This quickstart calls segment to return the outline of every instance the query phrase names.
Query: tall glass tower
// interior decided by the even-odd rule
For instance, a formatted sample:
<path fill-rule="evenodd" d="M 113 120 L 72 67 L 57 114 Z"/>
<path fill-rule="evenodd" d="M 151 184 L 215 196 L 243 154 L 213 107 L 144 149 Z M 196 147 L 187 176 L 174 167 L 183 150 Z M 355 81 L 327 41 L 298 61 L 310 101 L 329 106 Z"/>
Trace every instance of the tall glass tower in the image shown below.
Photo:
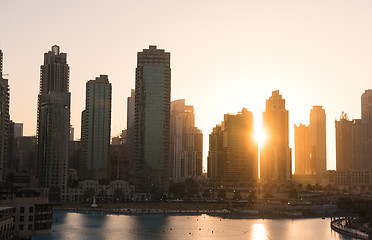
<path fill-rule="evenodd" d="M 149 193 L 156 197 L 167 194 L 169 185 L 169 149 L 170 127 L 170 104 L 171 82 L 170 54 L 154 46 L 149 46 L 149 49 L 145 49 L 137 54 L 137 61 L 135 91 L 135 164 L 136 171 L 135 176 L 135 182 L 137 191 Z"/>
<path fill-rule="evenodd" d="M 84 180 L 88 179 L 93 180 L 108 180 L 109 176 L 109 154 L 110 142 L 111 120 L 111 103 L 112 87 L 108 80 L 108 75 L 101 75 L 94 80 L 91 80 L 86 83 L 86 107 L 82 114 L 82 132 L 81 136 L 82 152 L 80 168 L 81 170 L 80 178 Z"/>
<path fill-rule="evenodd" d="M 0 49 L 0 181 L 4 181 L 6 176 L 6 164 L 8 160 L 8 155 L 10 146 L 9 145 L 9 132 L 10 127 L 9 104 L 9 89 L 8 80 L 3 78 L 2 71 L 3 55 Z"/>
<path fill-rule="evenodd" d="M 67 188 L 68 152 L 68 148 L 70 129 L 70 105 L 69 78 L 69 67 L 66 60 L 67 56 L 66 53 L 60 53 L 60 46 L 54 45 L 50 51 L 44 54 L 44 63 L 41 67 L 40 76 L 40 91 L 38 97 L 38 117 L 37 130 L 38 152 L 38 175 L 40 187 L 49 189 L 49 197 L 51 201 L 63 201 L 64 193 Z"/>

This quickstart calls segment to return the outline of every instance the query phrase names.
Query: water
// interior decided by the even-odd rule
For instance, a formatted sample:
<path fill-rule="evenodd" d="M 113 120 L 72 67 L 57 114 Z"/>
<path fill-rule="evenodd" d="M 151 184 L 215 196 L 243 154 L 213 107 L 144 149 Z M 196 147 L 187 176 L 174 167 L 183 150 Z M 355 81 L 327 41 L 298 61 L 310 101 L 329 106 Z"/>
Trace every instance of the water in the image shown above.
<path fill-rule="evenodd" d="M 346 237 L 330 229 L 330 219 L 313 218 L 311 219 L 259 219 L 227 218 L 216 216 L 204 215 L 191 215 L 193 216 L 181 215 L 177 216 L 173 215 L 126 215 L 104 214 L 98 212 L 78 213 L 62 211 L 55 211 L 53 217 L 53 232 L 47 235 L 32 237 L 33 240 L 58 240 L 62 239 L 77 240 L 98 240 L 102 239 L 113 240 L 137 240 L 141 239 L 146 240 L 154 240 L 158 239 L 171 240 L 195 239 L 198 240 L 227 239 L 278 240 L 288 240 L 292 239 L 311 240 L 329 240 L 349 240 L 354 238 Z"/>

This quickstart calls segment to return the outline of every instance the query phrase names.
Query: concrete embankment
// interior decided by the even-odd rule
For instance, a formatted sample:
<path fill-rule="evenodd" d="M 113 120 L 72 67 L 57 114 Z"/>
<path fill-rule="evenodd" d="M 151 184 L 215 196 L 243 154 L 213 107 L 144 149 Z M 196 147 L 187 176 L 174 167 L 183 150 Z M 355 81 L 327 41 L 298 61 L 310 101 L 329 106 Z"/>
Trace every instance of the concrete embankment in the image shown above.
<path fill-rule="evenodd" d="M 358 238 L 360 239 L 364 239 L 369 240 L 367 239 L 372 239 L 372 235 L 371 234 L 369 238 L 369 235 L 363 232 L 357 230 L 353 228 L 346 227 L 346 219 L 342 218 L 343 219 L 335 219 L 331 221 L 331 229 L 345 235 Z"/>

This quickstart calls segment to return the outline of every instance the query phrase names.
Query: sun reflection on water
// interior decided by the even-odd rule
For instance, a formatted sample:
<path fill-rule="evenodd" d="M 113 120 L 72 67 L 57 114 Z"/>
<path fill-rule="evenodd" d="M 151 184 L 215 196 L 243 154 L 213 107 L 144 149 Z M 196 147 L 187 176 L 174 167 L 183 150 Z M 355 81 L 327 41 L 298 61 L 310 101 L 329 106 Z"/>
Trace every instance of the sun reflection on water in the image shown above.
<path fill-rule="evenodd" d="M 267 233 L 264 225 L 262 224 L 254 224 L 252 227 L 252 235 L 250 239 L 255 240 L 267 240 L 271 239 L 267 236 Z"/>

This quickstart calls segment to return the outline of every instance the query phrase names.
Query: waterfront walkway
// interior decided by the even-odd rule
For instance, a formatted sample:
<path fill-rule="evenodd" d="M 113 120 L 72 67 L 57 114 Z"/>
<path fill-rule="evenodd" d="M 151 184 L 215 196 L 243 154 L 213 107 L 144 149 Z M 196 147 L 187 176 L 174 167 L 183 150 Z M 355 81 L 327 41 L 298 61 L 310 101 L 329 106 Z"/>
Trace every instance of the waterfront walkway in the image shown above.
<path fill-rule="evenodd" d="M 367 239 L 372 239 L 372 234 L 369 238 L 369 235 L 365 233 L 360 231 L 353 228 L 346 227 L 346 219 L 344 218 L 340 218 L 342 219 L 332 219 L 331 223 L 331 227 L 333 230 L 345 235 L 358 238 L 360 239 L 364 239 L 369 240 Z"/>
<path fill-rule="evenodd" d="M 89 211 L 102 212 L 110 214 L 122 214 L 127 215 L 136 214 L 193 214 L 191 215 L 198 214 L 228 214 L 231 212 L 230 211 L 226 209 L 218 210 L 174 210 L 152 209 L 136 208 L 114 209 L 90 208 L 57 208 L 54 210 L 62 210 L 78 212 L 85 212 Z"/>

